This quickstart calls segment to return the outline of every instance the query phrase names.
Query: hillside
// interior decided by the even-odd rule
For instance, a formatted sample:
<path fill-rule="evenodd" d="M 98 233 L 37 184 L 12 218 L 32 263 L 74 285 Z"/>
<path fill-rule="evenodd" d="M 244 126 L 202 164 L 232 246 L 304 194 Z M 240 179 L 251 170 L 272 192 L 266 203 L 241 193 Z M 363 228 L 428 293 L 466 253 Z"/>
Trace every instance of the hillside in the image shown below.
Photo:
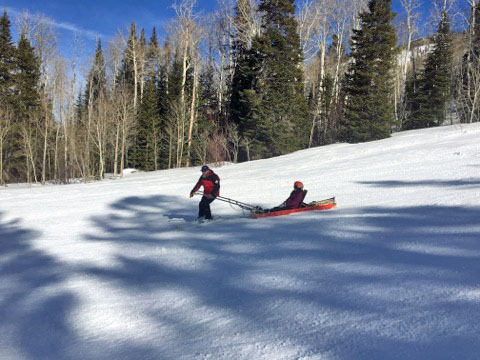
<path fill-rule="evenodd" d="M 211 211 L 221 219 L 202 225 L 194 223 L 199 198 L 187 198 L 200 173 L 197 168 L 131 174 L 123 179 L 76 185 L 0 188 L 0 359 L 394 359 L 477 359 L 480 352 L 480 221 L 480 124 L 474 124 L 396 133 L 392 138 L 363 144 L 338 144 L 306 150 L 276 158 L 215 168 L 222 181 L 221 195 L 265 207 L 279 204 L 288 196 L 294 180 L 301 180 L 309 191 L 306 201 L 336 196 L 338 207 L 332 210 L 259 220 L 250 219 L 238 209 L 215 200 Z"/>

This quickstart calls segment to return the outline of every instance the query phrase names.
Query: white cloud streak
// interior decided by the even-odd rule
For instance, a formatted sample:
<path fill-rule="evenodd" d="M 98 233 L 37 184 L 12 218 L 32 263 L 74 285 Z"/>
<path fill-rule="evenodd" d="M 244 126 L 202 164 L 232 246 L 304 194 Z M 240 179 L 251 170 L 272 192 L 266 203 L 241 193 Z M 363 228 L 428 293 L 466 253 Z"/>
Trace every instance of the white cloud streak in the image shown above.
<path fill-rule="evenodd" d="M 39 14 L 44 16 L 45 21 L 52 26 L 58 29 L 67 31 L 72 32 L 79 35 L 82 35 L 89 39 L 94 40 L 101 38 L 107 38 L 107 36 L 99 32 L 91 30 L 84 29 L 73 24 L 65 22 L 58 22 L 51 18 L 50 18 L 43 14 Z M 15 17 L 19 17 L 23 16 L 24 12 L 15 9 L 10 7 L 6 7 L 7 14 L 11 14 Z M 32 16 L 32 15 L 27 12 L 28 16 Z"/>

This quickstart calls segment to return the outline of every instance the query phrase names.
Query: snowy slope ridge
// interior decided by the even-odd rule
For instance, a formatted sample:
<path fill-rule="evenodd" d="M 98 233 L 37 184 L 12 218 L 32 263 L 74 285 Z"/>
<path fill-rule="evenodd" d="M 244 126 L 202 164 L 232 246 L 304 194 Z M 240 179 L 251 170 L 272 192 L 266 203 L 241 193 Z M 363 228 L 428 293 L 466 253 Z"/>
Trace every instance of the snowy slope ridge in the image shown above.
<path fill-rule="evenodd" d="M 200 173 L 198 168 L 131 174 L 123 179 L 76 185 L 0 189 L 0 359 L 406 359 L 479 359 L 480 345 L 480 124 L 403 132 L 385 140 L 355 145 L 339 144 L 301 151 L 286 156 L 215 168 L 222 180 L 221 195 L 261 206 L 276 206 L 288 196 L 294 180 L 301 180 L 309 191 L 307 201 L 337 196 L 337 209 L 259 220 L 247 219 L 240 210 L 215 200 L 211 207 L 222 219 L 203 225 L 193 224 L 199 198 L 187 198 Z"/>

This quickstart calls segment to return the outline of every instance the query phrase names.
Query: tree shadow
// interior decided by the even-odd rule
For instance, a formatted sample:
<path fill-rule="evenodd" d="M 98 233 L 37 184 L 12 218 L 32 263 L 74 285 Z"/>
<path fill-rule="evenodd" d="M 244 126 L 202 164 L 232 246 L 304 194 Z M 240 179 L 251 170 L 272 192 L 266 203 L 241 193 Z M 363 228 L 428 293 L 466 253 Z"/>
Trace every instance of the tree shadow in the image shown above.
<path fill-rule="evenodd" d="M 373 207 L 356 210 L 337 210 L 272 219 L 232 219 L 201 225 L 190 223 L 197 211 L 174 196 L 128 197 L 112 204 L 110 214 L 92 218 L 95 229 L 84 237 L 88 241 L 113 243 L 119 245 L 115 266 L 85 266 L 81 271 L 120 288 L 131 296 L 132 303 L 142 303 L 156 293 L 155 298 L 136 310 L 163 331 L 153 331 L 155 340 L 142 350 L 161 358 L 199 358 L 220 351 L 224 358 L 258 358 L 266 355 L 280 359 L 327 355 L 343 359 L 385 359 L 386 354 L 409 358 L 475 358 L 480 349 L 480 342 L 474 334 L 480 332 L 478 275 L 480 271 L 480 230 L 478 226 L 480 208 L 438 206 L 392 207 Z M 179 224 L 170 219 L 184 219 Z"/>
<path fill-rule="evenodd" d="M 477 188 L 480 184 L 480 178 L 476 178 L 472 179 L 452 180 L 436 180 L 414 181 L 396 181 L 392 180 L 378 181 L 361 181 L 356 183 L 378 187 L 388 188 L 397 187 L 413 187 L 417 186 L 444 187 L 456 187 L 473 188 Z"/>
<path fill-rule="evenodd" d="M 40 236 L 39 232 L 22 226 L 20 220 L 3 221 L 0 212 L 0 358 L 33 358 L 37 359 L 58 358 L 63 358 L 71 341 L 74 337 L 68 323 L 68 315 L 76 303 L 74 295 L 68 291 L 63 291 L 57 288 L 64 280 L 66 275 L 66 268 L 52 257 L 34 248 L 32 241 Z"/>

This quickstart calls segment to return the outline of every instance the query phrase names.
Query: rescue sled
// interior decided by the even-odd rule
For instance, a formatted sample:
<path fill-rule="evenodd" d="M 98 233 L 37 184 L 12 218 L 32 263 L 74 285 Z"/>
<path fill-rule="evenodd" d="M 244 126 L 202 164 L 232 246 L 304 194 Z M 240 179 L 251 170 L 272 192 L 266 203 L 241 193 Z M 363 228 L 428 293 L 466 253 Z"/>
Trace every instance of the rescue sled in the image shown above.
<path fill-rule="evenodd" d="M 253 218 L 259 218 L 279 216 L 287 215 L 295 213 L 317 210 L 325 210 L 330 209 L 336 207 L 335 197 L 319 201 L 314 201 L 301 208 L 289 209 L 282 210 L 276 211 L 271 212 L 260 209 L 254 209 L 250 212 Z"/>

